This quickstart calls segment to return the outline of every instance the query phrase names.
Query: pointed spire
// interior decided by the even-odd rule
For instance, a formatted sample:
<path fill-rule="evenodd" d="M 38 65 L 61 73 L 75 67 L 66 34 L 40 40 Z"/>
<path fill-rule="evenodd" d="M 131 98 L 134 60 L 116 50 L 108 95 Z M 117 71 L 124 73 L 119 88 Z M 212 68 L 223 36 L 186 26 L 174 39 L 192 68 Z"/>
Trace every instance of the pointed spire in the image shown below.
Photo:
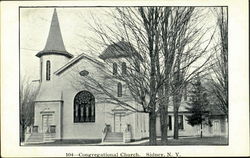
<path fill-rule="evenodd" d="M 54 9 L 54 13 L 53 14 L 51 23 L 49 33 L 45 47 L 43 51 L 39 52 L 36 56 L 41 57 L 42 55 L 49 54 L 59 54 L 67 56 L 68 58 L 72 58 L 74 56 L 72 55 L 66 51 L 63 40 L 61 32 L 59 23 L 56 9 Z"/>
<path fill-rule="evenodd" d="M 54 9 L 54 11 L 51 23 L 49 34 L 47 40 L 46 47 L 45 45 L 44 51 L 56 50 L 57 51 L 66 51 L 65 48 L 61 33 L 60 27 L 59 23 L 56 9 Z"/>

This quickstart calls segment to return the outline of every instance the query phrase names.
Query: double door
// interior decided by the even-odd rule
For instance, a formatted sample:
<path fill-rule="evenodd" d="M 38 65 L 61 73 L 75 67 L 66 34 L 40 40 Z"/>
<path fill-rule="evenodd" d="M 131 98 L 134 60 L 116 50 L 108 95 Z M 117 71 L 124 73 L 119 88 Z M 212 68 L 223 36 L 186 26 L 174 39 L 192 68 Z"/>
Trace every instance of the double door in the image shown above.
<path fill-rule="evenodd" d="M 125 117 L 124 113 L 115 113 L 114 116 L 114 132 L 124 132 L 125 128 Z"/>
<path fill-rule="evenodd" d="M 42 132 L 44 133 L 48 133 L 49 132 L 49 128 L 52 124 L 53 120 L 53 115 L 51 114 L 47 114 L 49 115 L 42 115 Z"/>

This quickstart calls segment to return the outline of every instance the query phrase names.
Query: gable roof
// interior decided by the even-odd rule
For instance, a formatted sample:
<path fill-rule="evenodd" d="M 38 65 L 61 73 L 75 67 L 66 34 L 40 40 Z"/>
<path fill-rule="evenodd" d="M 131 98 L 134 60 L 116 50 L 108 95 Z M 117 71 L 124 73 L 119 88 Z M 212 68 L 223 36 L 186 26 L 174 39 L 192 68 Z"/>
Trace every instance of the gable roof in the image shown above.
<path fill-rule="evenodd" d="M 42 57 L 40 56 L 45 55 L 54 54 L 63 55 L 69 58 L 72 58 L 73 56 L 73 55 L 67 52 L 65 48 L 61 32 L 59 23 L 57 13 L 55 8 L 54 11 L 51 22 L 49 33 L 46 44 L 44 49 L 36 54 L 37 57 Z"/>
<path fill-rule="evenodd" d="M 100 58 L 104 60 L 112 58 L 113 58 L 130 57 L 135 56 L 139 58 L 141 61 L 142 59 L 142 57 L 140 55 L 132 45 L 131 43 L 127 42 L 126 43 L 123 39 L 122 41 L 120 41 L 116 43 L 110 45 L 103 51 L 99 57 Z"/>
<path fill-rule="evenodd" d="M 97 64 L 98 65 L 104 66 L 103 63 L 97 60 L 95 60 L 90 57 L 89 57 L 83 53 L 84 54 L 81 54 L 71 60 L 63 66 L 56 71 L 55 70 L 54 74 L 59 75 L 65 71 L 69 68 L 76 64 L 77 63 L 82 59 L 84 58 L 92 62 L 93 63 Z"/>

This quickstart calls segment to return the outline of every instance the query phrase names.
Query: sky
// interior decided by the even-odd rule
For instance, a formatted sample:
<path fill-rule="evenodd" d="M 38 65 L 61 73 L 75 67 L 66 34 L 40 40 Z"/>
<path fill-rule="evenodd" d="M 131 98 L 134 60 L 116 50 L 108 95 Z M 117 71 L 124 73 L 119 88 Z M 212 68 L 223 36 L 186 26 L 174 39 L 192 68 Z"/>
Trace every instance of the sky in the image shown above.
<path fill-rule="evenodd" d="M 38 52 L 43 50 L 45 46 L 48 35 L 49 30 L 54 8 L 21 8 L 20 11 L 20 65 L 21 77 L 27 77 L 31 80 L 39 80 L 39 58 L 35 56 Z M 93 18 L 97 19 L 99 24 L 108 25 L 113 25 L 113 19 L 106 13 L 115 9 L 111 7 L 109 8 L 101 8 L 93 7 L 91 8 L 85 7 L 81 8 L 57 8 L 57 13 L 61 30 L 62 35 L 65 47 L 68 52 L 76 56 L 84 52 L 88 52 L 88 45 L 85 43 L 90 42 L 89 37 L 97 39 L 99 38 L 96 34 L 91 31 L 90 24 L 94 26 Z M 213 14 L 209 14 L 203 22 L 201 22 L 201 25 L 213 25 L 215 21 Z M 100 54 L 105 48 L 101 49 L 95 53 L 96 55 Z"/>
<path fill-rule="evenodd" d="M 30 80 L 35 80 L 39 79 L 39 58 L 35 56 L 38 52 L 43 50 L 45 46 L 47 38 L 54 9 L 52 8 L 21 8 L 20 15 L 20 64 L 21 76 L 29 76 Z M 79 55 L 83 51 L 88 49 L 88 47 L 85 40 L 88 40 L 89 37 L 94 37 L 98 38 L 90 29 L 90 25 L 93 20 L 91 20 L 92 15 L 97 17 L 101 17 L 102 23 L 111 21 L 111 17 L 105 16 L 106 12 L 105 8 L 100 9 L 98 8 L 57 8 L 57 13 L 64 43 L 67 51 L 75 56 Z"/>

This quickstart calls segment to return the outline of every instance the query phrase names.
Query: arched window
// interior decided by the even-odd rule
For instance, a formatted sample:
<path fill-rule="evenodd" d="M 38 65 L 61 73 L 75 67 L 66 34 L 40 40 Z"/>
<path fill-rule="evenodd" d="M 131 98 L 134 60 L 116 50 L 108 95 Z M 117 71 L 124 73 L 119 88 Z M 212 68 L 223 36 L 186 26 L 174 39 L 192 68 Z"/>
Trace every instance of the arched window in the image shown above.
<path fill-rule="evenodd" d="M 136 62 L 135 65 L 136 72 L 140 72 L 140 63 L 138 62 Z"/>
<path fill-rule="evenodd" d="M 122 74 L 127 74 L 127 67 L 125 62 L 123 62 L 122 65 Z"/>
<path fill-rule="evenodd" d="M 187 86 L 185 84 L 184 91 L 184 101 L 187 101 Z"/>
<path fill-rule="evenodd" d="M 117 73 L 117 63 L 114 62 L 113 65 L 113 75 L 116 75 Z"/>
<path fill-rule="evenodd" d="M 91 93 L 87 91 L 81 91 L 75 96 L 74 101 L 74 115 L 73 113 L 74 119 L 74 123 L 87 122 L 95 122 L 95 99 L 92 93 Z"/>
<path fill-rule="evenodd" d="M 118 97 L 122 97 L 122 84 L 119 82 L 117 86 L 117 95 Z"/>
<path fill-rule="evenodd" d="M 43 74 L 42 72 L 43 68 L 43 62 L 41 60 L 40 65 L 40 82 L 42 82 Z"/>
<path fill-rule="evenodd" d="M 46 80 L 50 80 L 50 79 L 51 71 L 50 73 L 51 69 L 51 65 L 49 59 L 46 63 Z"/>

